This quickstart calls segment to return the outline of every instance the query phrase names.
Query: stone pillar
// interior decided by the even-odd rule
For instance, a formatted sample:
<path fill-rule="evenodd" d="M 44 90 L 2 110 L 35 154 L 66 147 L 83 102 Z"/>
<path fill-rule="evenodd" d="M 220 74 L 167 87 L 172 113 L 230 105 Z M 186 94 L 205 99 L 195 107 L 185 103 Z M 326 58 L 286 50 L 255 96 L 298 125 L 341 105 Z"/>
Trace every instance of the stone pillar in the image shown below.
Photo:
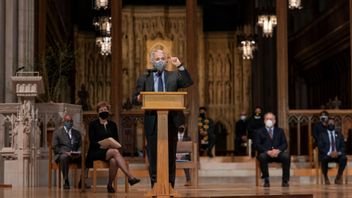
<path fill-rule="evenodd" d="M 40 64 L 44 64 L 45 62 L 45 58 L 46 38 L 46 0 L 38 0 L 38 6 L 37 13 L 38 11 L 37 22 L 37 38 L 41 38 L 39 39 L 37 39 L 37 60 Z M 32 69 L 35 70 L 39 68 L 37 68 Z"/>
<path fill-rule="evenodd" d="M 5 100 L 5 62 L 4 58 L 5 52 L 5 33 L 4 31 L 0 31 L 0 101 L 2 104 Z M 0 0 L 0 28 L 1 30 L 5 30 L 5 2 L 4 0 Z"/>
<path fill-rule="evenodd" d="M 287 114 L 288 112 L 288 56 L 287 21 L 287 12 L 288 6 L 286 1 L 276 0 L 277 25 L 277 67 L 277 93 L 278 99 L 277 97 L 278 105 L 278 125 L 283 128 L 287 136 L 288 141 L 289 143 L 288 126 Z"/>
<path fill-rule="evenodd" d="M 38 186 L 38 182 L 40 176 L 38 160 L 39 148 L 41 146 L 36 143 L 40 140 L 40 130 L 37 125 L 38 117 L 38 111 L 35 107 L 35 96 L 44 92 L 43 82 L 42 77 L 38 75 L 38 72 L 33 72 L 32 75 L 28 73 L 16 73 L 16 76 L 11 77 L 13 88 L 18 98 L 20 105 L 17 111 L 17 115 L 12 117 L 11 121 L 13 126 L 12 131 L 12 143 L 11 147 L 3 147 L 0 153 L 5 158 L 4 167 L 4 181 L 15 186 L 23 187 Z"/>
<path fill-rule="evenodd" d="M 12 92 L 11 76 L 15 74 L 17 68 L 24 65 L 28 71 L 33 70 L 34 63 L 35 31 L 35 21 L 34 17 L 35 11 L 35 0 L 28 0 L 24 1 L 20 0 L 0 0 L 0 29 L 1 27 L 0 39 L 0 102 L 16 102 L 16 97 Z"/>
<path fill-rule="evenodd" d="M 4 54 L 5 80 L 4 82 L 5 86 L 5 103 L 10 103 L 15 101 L 15 95 L 12 94 L 12 84 L 11 77 L 14 74 L 18 64 L 18 53 L 17 55 L 18 47 L 18 36 L 17 38 L 18 32 L 18 0 L 5 0 L 5 29 L 1 30 L 5 32 L 4 38 L 5 40 L 5 56 Z"/>
<path fill-rule="evenodd" d="M 34 67 L 34 51 L 35 25 L 35 19 L 34 15 L 35 11 L 35 0 L 27 0 L 25 1 L 18 1 L 18 10 L 16 10 L 18 14 L 18 51 L 18 63 L 15 68 L 23 66 L 27 67 L 25 69 L 29 71 L 33 71 Z"/>

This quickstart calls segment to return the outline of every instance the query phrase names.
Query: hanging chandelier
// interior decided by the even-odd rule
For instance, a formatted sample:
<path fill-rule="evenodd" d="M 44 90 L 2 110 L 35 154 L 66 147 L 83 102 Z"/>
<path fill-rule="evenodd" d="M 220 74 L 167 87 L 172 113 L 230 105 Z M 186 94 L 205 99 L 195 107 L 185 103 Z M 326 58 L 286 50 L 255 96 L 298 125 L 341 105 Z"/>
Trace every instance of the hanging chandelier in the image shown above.
<path fill-rule="evenodd" d="M 277 19 L 275 15 L 259 15 L 258 18 L 258 25 L 263 28 L 263 36 L 269 38 L 267 37 L 272 37 L 273 32 L 273 28 L 277 25 Z"/>
<path fill-rule="evenodd" d="M 256 48 L 255 43 L 255 41 L 253 40 L 245 40 L 241 41 L 241 43 L 240 49 L 242 52 L 242 58 L 245 60 L 253 59 L 253 53 Z"/>
<path fill-rule="evenodd" d="M 95 42 L 98 47 L 100 50 L 100 54 L 104 55 L 106 56 L 111 54 L 111 39 L 112 41 L 111 32 L 112 25 L 111 20 L 111 11 L 110 7 L 111 3 L 110 0 L 93 0 L 93 7 L 95 15 L 93 19 L 93 26 L 95 27 L 96 35 L 96 40 Z"/>
<path fill-rule="evenodd" d="M 288 4 L 289 2 L 289 9 L 302 9 L 301 0 L 289 0 Z"/>
<path fill-rule="evenodd" d="M 95 27 L 96 31 L 98 31 L 101 35 L 106 36 L 110 36 L 111 34 L 111 25 L 112 27 L 111 21 L 111 17 L 109 16 L 102 16 L 98 17 L 95 17 L 93 20 L 93 26 Z"/>
<path fill-rule="evenodd" d="M 93 4 L 94 9 L 98 10 L 103 9 L 108 9 L 109 7 L 109 0 L 95 0 L 93 1 L 94 5 Z"/>
<path fill-rule="evenodd" d="M 110 36 L 107 36 L 103 37 L 96 37 L 96 44 L 100 49 L 100 53 L 101 55 L 105 55 L 106 56 L 111 54 L 111 42 L 112 38 Z"/>

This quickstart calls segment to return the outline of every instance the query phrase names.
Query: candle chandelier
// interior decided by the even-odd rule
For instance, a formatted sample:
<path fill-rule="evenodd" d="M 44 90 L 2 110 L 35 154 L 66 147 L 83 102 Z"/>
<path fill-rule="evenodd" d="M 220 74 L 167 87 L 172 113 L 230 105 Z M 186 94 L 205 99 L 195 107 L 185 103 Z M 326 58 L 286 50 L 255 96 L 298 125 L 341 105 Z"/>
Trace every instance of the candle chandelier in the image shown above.
<path fill-rule="evenodd" d="M 109 0 L 94 0 L 93 5 L 94 9 L 98 10 L 103 9 L 108 9 L 109 7 Z"/>
<path fill-rule="evenodd" d="M 107 55 L 111 54 L 111 37 L 109 36 L 105 36 L 107 37 L 96 37 L 96 45 L 99 46 L 100 50 L 100 53 L 103 55 Z"/>
<path fill-rule="evenodd" d="M 289 5 L 289 9 L 302 9 L 301 0 L 290 0 L 288 1 Z"/>
<path fill-rule="evenodd" d="M 242 42 L 241 40 L 241 43 L 240 47 L 239 47 L 242 53 L 242 58 L 245 60 L 253 59 L 254 50 L 256 49 L 256 45 L 254 44 L 256 44 L 254 40 L 243 40 Z"/>
<path fill-rule="evenodd" d="M 111 20 L 111 13 L 110 8 L 111 3 L 110 0 L 94 0 L 93 3 L 93 7 L 95 10 L 95 16 L 93 19 L 93 25 L 95 28 L 97 36 L 96 37 L 96 44 L 99 48 L 102 55 L 110 55 L 111 53 L 111 29 L 112 25 Z"/>
<path fill-rule="evenodd" d="M 273 28 L 277 25 L 277 19 L 275 15 L 259 15 L 258 18 L 258 25 L 263 28 L 263 36 L 269 38 L 267 37 L 272 37 L 273 32 Z"/>

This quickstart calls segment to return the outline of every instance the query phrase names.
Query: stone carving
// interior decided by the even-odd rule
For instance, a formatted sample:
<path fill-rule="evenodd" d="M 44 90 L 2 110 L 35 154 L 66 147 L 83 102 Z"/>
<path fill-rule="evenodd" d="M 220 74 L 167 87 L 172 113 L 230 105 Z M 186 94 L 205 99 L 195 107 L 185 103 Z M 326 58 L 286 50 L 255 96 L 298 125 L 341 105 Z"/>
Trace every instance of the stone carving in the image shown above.
<path fill-rule="evenodd" d="M 251 65 L 250 61 L 242 61 L 242 57 L 236 46 L 236 32 L 232 34 L 226 33 L 208 33 L 203 37 L 201 14 L 199 12 L 198 34 L 199 44 L 198 48 L 199 54 L 198 61 L 199 97 L 199 105 L 208 107 L 210 116 L 217 119 L 222 121 L 228 131 L 233 131 L 234 120 L 237 120 L 239 115 L 242 111 L 250 112 L 251 96 Z M 147 59 L 150 46 L 158 41 L 170 41 L 171 50 L 169 55 L 177 55 L 187 66 L 186 51 L 186 13 L 185 8 L 177 7 L 179 8 L 171 7 L 165 10 L 165 7 L 152 7 L 135 6 L 123 8 L 122 17 L 122 70 L 123 72 L 121 81 L 123 86 L 122 95 L 123 109 L 129 109 L 128 100 L 131 96 L 135 88 L 136 79 L 145 72 L 145 68 L 149 64 Z M 111 80 L 111 61 L 110 57 L 100 56 L 97 50 L 95 52 L 95 35 L 81 32 L 77 32 L 75 40 L 79 46 L 86 46 L 79 48 L 81 56 L 77 55 L 76 66 L 76 88 L 84 83 L 89 93 L 89 101 L 94 104 L 101 100 L 110 100 Z M 228 138 L 228 145 L 231 149 L 233 142 L 232 133 Z"/>
<path fill-rule="evenodd" d="M 333 101 L 330 97 L 329 99 L 325 106 L 323 105 L 320 107 L 323 109 L 340 109 L 340 107 L 342 103 L 338 98 L 338 96 L 335 96 L 334 100 Z"/>
<path fill-rule="evenodd" d="M 122 85 L 123 91 L 122 101 L 125 103 L 130 98 L 135 87 L 136 80 L 145 70 L 147 65 L 149 64 L 147 58 L 149 54 L 147 43 L 149 41 L 166 40 L 170 41 L 173 47 L 170 55 L 176 54 L 181 58 L 183 62 L 187 62 L 185 48 L 186 44 L 185 31 L 186 13 L 184 8 L 172 8 L 165 10 L 164 6 L 156 7 L 138 7 L 131 8 L 123 8 L 122 19 L 122 64 L 124 69 Z M 86 46 L 79 48 L 78 56 L 76 58 L 76 87 L 79 87 L 82 83 L 86 85 L 87 90 L 89 94 L 88 101 L 96 105 L 98 101 L 105 100 L 110 100 L 111 80 L 115 76 L 111 76 L 111 57 L 102 56 L 96 51 L 94 34 L 90 34 L 78 32 L 75 40 L 77 46 Z M 201 23 L 199 23 L 199 30 L 202 31 Z M 79 101 L 79 96 L 77 93 L 76 100 Z M 153 13 L 153 15 L 147 14 L 144 12 Z"/>
<path fill-rule="evenodd" d="M 85 111 L 92 110 L 92 108 L 90 104 L 89 103 L 89 93 L 86 89 L 86 88 L 85 84 L 81 84 L 81 90 L 78 91 L 78 95 L 79 99 L 78 104 L 80 104 L 82 106 L 82 110 Z"/>
<path fill-rule="evenodd" d="M 23 149 L 24 150 L 29 150 L 32 142 L 31 141 L 31 137 L 32 125 L 33 127 L 33 133 L 35 133 L 35 138 L 36 145 L 35 145 L 37 149 L 40 144 L 40 139 L 41 131 L 37 125 L 38 112 L 39 111 L 34 109 L 34 105 L 32 105 L 30 100 L 24 100 L 22 104 L 20 105 L 19 110 L 17 116 L 13 115 L 12 114 L 11 123 L 13 127 L 11 138 L 11 146 L 13 150 Z M 38 139 L 38 133 L 39 135 L 39 140 Z"/>
<path fill-rule="evenodd" d="M 22 122 L 21 124 L 17 118 L 15 121 L 15 126 L 12 131 L 11 142 L 11 146 L 13 150 L 17 150 L 18 148 L 18 142 L 17 144 L 18 135 L 19 131 L 22 131 L 23 129 L 23 127 Z"/>
<path fill-rule="evenodd" d="M 205 81 L 199 83 L 205 85 L 205 89 L 200 90 L 200 96 L 204 95 L 206 103 L 204 104 L 200 103 L 200 105 L 208 107 L 209 116 L 214 118 L 215 123 L 219 121 L 223 123 L 227 131 L 233 131 L 234 125 L 234 120 L 238 119 L 238 117 L 241 111 L 249 112 L 251 81 L 251 65 L 249 61 L 243 62 L 241 56 L 236 47 L 236 37 L 223 33 L 208 33 L 206 37 L 205 44 L 208 48 L 205 48 L 205 73 L 199 73 L 199 77 L 200 81 Z M 227 139 L 228 149 L 233 149 L 233 133 L 229 133 Z"/>

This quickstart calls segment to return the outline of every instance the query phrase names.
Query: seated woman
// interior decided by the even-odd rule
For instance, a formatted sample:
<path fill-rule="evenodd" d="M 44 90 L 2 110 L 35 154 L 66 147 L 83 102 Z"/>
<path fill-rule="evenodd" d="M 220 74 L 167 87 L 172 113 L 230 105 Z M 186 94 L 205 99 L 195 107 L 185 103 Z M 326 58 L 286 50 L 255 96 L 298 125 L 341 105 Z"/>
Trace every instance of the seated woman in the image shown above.
<path fill-rule="evenodd" d="M 99 115 L 99 118 L 91 121 L 89 125 L 89 132 L 88 130 L 90 146 L 89 146 L 86 163 L 87 167 L 92 168 L 94 160 L 101 160 L 105 161 L 109 163 L 109 178 L 107 186 L 108 193 L 114 193 L 115 189 L 111 186 L 116 176 L 118 168 L 122 168 L 121 169 L 127 177 L 128 175 L 128 181 L 130 185 L 133 185 L 141 181 L 140 180 L 132 176 L 129 172 L 125 161 L 123 157 L 120 153 L 118 149 L 112 148 L 102 148 L 98 142 L 106 138 L 112 137 L 118 142 L 118 136 L 117 125 L 112 121 L 108 119 L 110 106 L 107 102 L 103 101 L 98 103 L 97 107 L 97 111 Z"/>

